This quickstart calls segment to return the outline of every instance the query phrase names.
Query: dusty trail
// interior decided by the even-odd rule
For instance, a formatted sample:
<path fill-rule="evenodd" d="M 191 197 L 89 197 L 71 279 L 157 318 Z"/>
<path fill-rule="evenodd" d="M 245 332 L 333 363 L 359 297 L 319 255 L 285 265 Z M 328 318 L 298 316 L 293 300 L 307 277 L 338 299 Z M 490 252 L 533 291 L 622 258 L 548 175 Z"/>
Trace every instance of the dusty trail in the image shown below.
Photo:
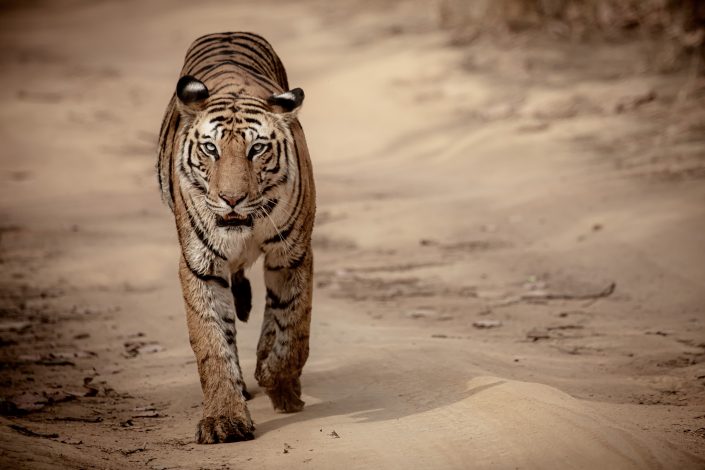
<path fill-rule="evenodd" d="M 402 2 L 381 7 L 353 1 L 331 7 L 324 2 L 202 2 L 72 2 L 59 5 L 38 3 L 1 13 L 0 40 L 4 48 L 0 124 L 4 148 L 0 162 L 0 213 L 2 409 L 0 420 L 0 463 L 7 468 L 552 468 L 704 468 L 705 404 L 705 241 L 705 187 L 701 184 L 703 139 L 675 106 L 688 76 L 612 75 L 608 65 L 592 75 L 584 73 L 585 54 L 560 69 L 536 48 L 512 52 L 488 45 L 464 50 L 447 46 L 447 38 L 435 29 L 428 3 Z M 264 292 L 258 267 L 250 275 L 257 298 L 249 324 L 239 324 L 238 340 L 243 368 L 255 395 L 249 406 L 258 428 L 253 442 L 213 446 L 195 446 L 192 437 L 202 398 L 188 341 L 176 272 L 178 250 L 169 210 L 160 204 L 154 171 L 156 133 L 186 48 L 196 35 L 219 30 L 253 30 L 269 38 L 284 60 L 293 86 L 302 86 L 308 94 L 302 117 L 316 171 L 320 206 L 315 237 L 317 283 L 311 356 L 302 378 L 307 407 L 299 414 L 276 414 L 252 377 Z M 679 151 L 677 164 L 664 160 L 665 149 Z M 703 99 L 703 90 L 690 83 L 693 103 Z M 528 70 L 526 54 L 543 68 Z M 628 49 L 613 49 L 614 57 L 628 57 Z M 599 295 L 614 282 L 615 292 Z"/>

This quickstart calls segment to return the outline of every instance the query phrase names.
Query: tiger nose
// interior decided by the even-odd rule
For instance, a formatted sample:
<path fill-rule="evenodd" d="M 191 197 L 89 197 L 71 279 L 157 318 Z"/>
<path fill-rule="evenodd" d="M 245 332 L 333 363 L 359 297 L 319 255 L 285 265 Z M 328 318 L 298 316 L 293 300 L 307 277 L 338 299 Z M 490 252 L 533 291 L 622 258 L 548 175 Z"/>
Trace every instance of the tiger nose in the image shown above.
<path fill-rule="evenodd" d="M 219 197 L 224 201 L 232 208 L 236 206 L 248 196 L 245 194 L 239 195 L 232 193 L 220 192 Z"/>

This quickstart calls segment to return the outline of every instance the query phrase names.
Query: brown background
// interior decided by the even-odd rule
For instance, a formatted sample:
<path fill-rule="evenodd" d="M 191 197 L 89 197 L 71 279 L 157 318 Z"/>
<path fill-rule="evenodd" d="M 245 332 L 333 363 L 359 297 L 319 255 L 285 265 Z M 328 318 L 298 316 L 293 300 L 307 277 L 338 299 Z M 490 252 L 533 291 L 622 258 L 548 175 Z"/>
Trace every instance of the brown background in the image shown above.
<path fill-rule="evenodd" d="M 485 17 L 456 2 L 158 1 L 3 2 L 0 20 L 0 142 L 1 383 L 0 462 L 6 468 L 697 468 L 705 466 L 705 185 L 705 83 L 698 75 L 700 56 L 688 54 L 688 34 L 667 43 L 650 28 L 578 22 L 558 15 L 545 24 L 519 9 L 526 22 Z M 276 415 L 252 378 L 263 291 L 259 267 L 251 272 L 257 301 L 249 324 L 239 324 L 239 345 L 248 384 L 257 394 L 249 404 L 257 426 L 256 441 L 201 447 L 192 442 L 202 396 L 187 336 L 177 277 L 178 248 L 171 215 L 160 202 L 154 169 L 156 135 L 187 46 L 198 34 L 247 29 L 268 37 L 284 60 L 292 84 L 307 90 L 302 117 L 316 171 L 319 210 L 315 232 L 316 284 L 311 356 L 303 376 L 305 411 L 291 415 Z"/>

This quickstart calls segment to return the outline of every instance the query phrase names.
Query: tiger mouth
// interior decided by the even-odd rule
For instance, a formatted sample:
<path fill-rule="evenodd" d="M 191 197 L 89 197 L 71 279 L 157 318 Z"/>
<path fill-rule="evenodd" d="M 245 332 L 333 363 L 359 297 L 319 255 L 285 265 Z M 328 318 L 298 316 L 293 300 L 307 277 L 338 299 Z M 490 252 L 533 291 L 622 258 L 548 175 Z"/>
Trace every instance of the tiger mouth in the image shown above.
<path fill-rule="evenodd" d="M 251 227 L 253 224 L 253 219 L 252 215 L 248 215 L 243 217 L 238 214 L 232 212 L 224 216 L 216 215 L 216 225 L 220 227 Z"/>

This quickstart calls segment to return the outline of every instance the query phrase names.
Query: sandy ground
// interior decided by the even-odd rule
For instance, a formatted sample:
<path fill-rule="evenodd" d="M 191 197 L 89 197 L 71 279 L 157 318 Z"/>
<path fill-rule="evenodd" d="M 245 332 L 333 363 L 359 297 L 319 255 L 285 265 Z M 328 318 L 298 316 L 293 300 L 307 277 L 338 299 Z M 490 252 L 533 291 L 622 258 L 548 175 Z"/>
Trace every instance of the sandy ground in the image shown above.
<path fill-rule="evenodd" d="M 432 3 L 316 2 L 254 2 L 5 2 L 1 16 L 0 134 L 3 142 L 0 164 L 1 368 L 0 466 L 7 468 L 705 468 L 705 147 L 704 84 L 686 72 L 667 75 L 652 74 L 638 47 L 631 43 L 583 46 L 512 40 L 478 42 L 457 48 L 436 28 Z M 178 249 L 170 212 L 160 203 L 154 171 L 156 133 L 188 44 L 201 33 L 251 29 L 269 38 L 286 63 L 292 85 L 307 90 L 302 116 L 316 170 L 319 210 L 315 234 L 316 284 L 311 355 L 303 376 L 306 410 L 295 415 L 276 414 L 252 377 L 263 296 L 260 268 L 251 273 L 257 301 L 249 324 L 239 324 L 240 359 L 255 396 L 249 405 L 258 428 L 255 441 L 199 447 L 192 440 L 202 398 L 187 334 L 176 272 Z"/>

